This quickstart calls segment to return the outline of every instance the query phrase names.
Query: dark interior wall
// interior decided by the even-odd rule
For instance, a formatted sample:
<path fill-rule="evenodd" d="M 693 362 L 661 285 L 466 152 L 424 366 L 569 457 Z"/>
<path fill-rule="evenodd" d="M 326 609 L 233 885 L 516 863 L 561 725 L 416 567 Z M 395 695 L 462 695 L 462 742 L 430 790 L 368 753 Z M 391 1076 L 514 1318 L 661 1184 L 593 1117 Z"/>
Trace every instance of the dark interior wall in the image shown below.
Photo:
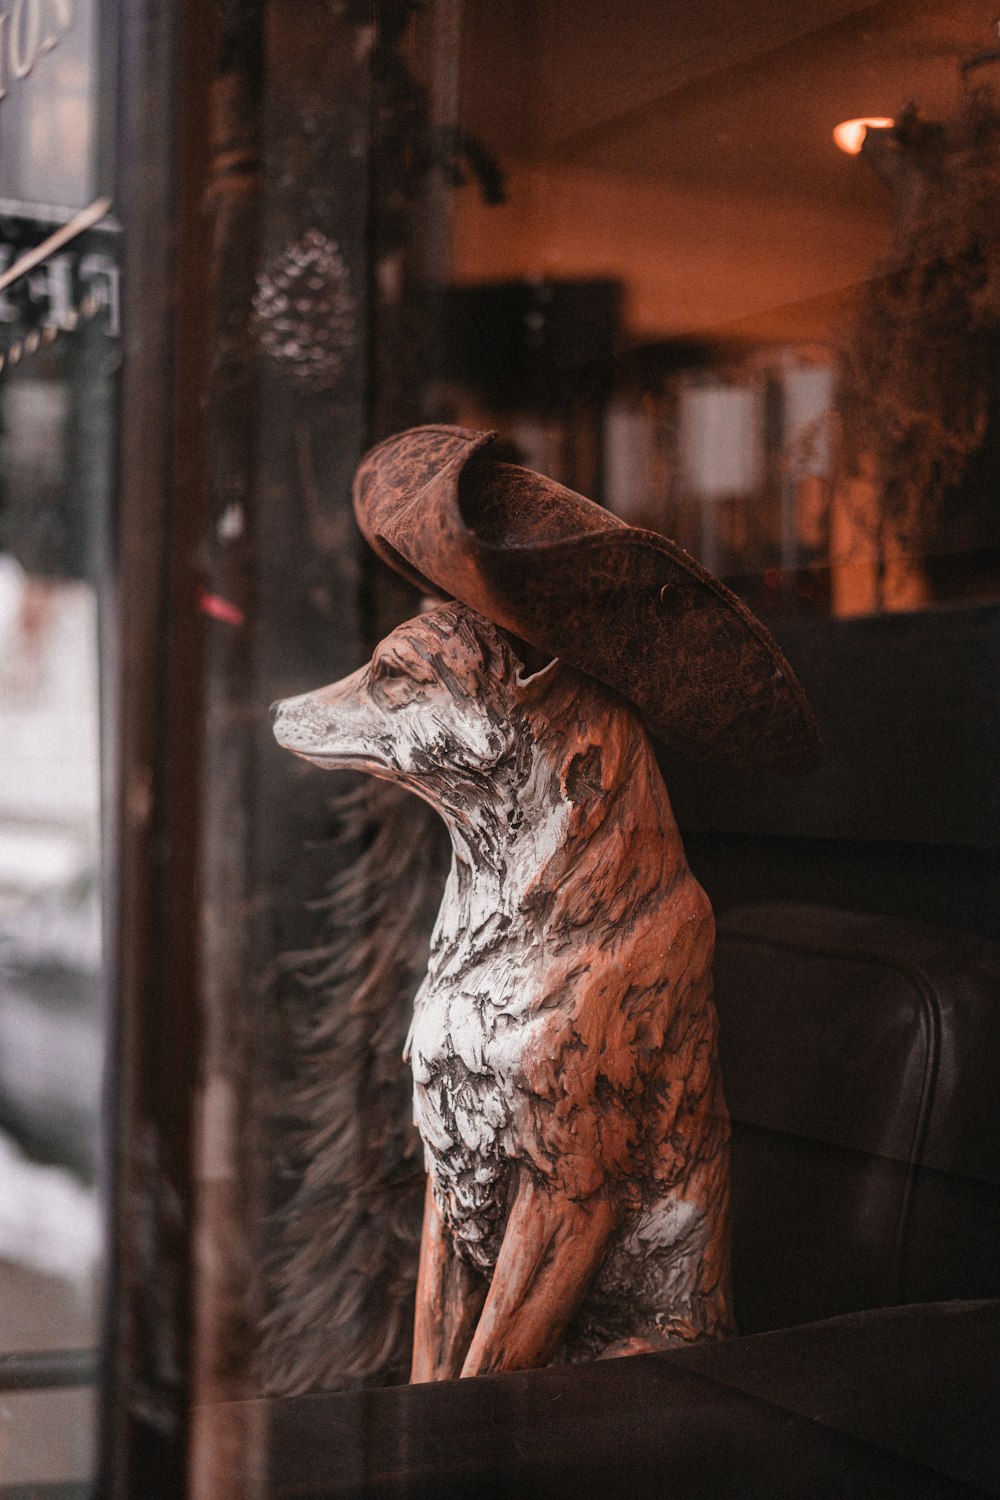
<path fill-rule="evenodd" d="M 824 756 L 815 771 L 784 777 L 742 773 L 722 776 L 678 764 L 664 769 L 693 865 L 719 911 L 756 899 L 807 900 L 851 910 L 909 917 L 993 937 L 1000 935 L 1000 769 L 993 730 L 1000 712 L 1000 612 L 994 606 L 972 606 L 843 621 L 788 622 L 778 633 L 816 711 L 824 741 Z"/>
<path fill-rule="evenodd" d="M 857 912 L 908 918 L 1000 940 L 1000 857 L 995 849 L 912 843 L 784 838 L 752 835 L 695 832 L 684 840 L 692 869 L 708 893 L 717 914 L 756 901 L 801 901 Z"/>
<path fill-rule="evenodd" d="M 754 772 L 718 773 L 681 765 L 665 767 L 679 817 L 686 829 L 984 848 L 996 845 L 1000 836 L 1000 770 L 991 733 L 1000 711 L 1000 609 L 986 604 L 844 620 L 780 621 L 772 625 L 812 704 L 823 741 L 822 756 L 814 769 L 785 777 Z"/>

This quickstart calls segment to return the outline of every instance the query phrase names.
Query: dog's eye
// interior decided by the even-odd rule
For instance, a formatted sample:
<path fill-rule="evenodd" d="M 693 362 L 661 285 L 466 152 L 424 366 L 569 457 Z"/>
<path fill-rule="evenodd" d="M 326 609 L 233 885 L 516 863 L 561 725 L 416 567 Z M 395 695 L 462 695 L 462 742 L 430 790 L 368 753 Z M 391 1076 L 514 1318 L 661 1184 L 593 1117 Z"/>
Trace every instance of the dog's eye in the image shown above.
<path fill-rule="evenodd" d="M 402 678 L 408 675 L 404 666 L 400 663 L 394 661 L 390 658 L 380 658 L 372 662 L 371 676 L 373 681 L 382 682 Z"/>
<path fill-rule="evenodd" d="M 375 698 L 385 706 L 397 707 L 409 699 L 415 689 L 412 674 L 408 671 L 406 665 L 390 657 L 381 657 L 373 660 L 370 673 L 370 686 Z"/>

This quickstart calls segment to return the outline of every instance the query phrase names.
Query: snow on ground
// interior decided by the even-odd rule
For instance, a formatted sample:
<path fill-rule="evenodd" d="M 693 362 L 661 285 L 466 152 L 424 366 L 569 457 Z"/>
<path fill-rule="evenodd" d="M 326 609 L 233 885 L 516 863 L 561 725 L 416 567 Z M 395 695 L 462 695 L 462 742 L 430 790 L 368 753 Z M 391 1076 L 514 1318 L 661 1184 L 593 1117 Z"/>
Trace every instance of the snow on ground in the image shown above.
<path fill-rule="evenodd" d="M 96 1190 L 84 1187 L 72 1173 L 63 1167 L 41 1165 L 28 1159 L 8 1135 L 0 1131 L 0 1259 L 52 1276 L 86 1284 L 92 1279 L 101 1253 L 101 1220 Z"/>
<path fill-rule="evenodd" d="M 0 554 L 0 1121 L 24 1135 L 23 1141 L 0 1129 L 0 1261 L 82 1286 L 91 1283 L 102 1240 L 96 1194 L 65 1166 L 32 1160 L 23 1147 L 29 1141 L 48 1140 L 48 1156 L 72 1161 L 86 1155 L 79 1144 L 96 1138 L 103 1042 L 98 998 L 101 957 L 98 870 L 99 811 L 98 700 L 96 605 L 93 588 L 83 582 L 30 578 L 12 556 Z"/>

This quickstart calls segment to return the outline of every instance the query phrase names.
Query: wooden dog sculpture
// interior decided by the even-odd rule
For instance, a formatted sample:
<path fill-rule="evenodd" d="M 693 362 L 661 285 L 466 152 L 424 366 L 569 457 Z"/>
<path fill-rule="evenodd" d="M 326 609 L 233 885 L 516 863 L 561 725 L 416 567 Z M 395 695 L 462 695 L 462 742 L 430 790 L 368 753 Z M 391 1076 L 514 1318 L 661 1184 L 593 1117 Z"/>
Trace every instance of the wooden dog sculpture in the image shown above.
<path fill-rule="evenodd" d="M 359 470 L 354 500 L 361 529 L 377 552 L 413 582 L 452 600 L 394 630 L 364 667 L 341 683 L 277 704 L 275 734 L 286 748 L 324 767 L 359 769 L 406 786 L 440 812 L 451 834 L 453 859 L 407 1044 L 428 1177 L 418 1278 L 412 1380 L 487 1373 L 720 1336 L 729 1331 L 728 1123 L 717 1067 L 711 981 L 713 922 L 708 900 L 690 873 L 647 729 L 665 744 L 699 758 L 734 765 L 796 763 L 810 757 L 819 740 L 803 693 L 775 643 L 742 603 L 669 539 L 631 528 L 587 500 L 527 470 L 487 460 L 491 435 L 435 426 L 406 432 L 372 450 Z M 525 641 L 548 663 L 531 673 Z"/>
<path fill-rule="evenodd" d="M 324 767 L 360 769 L 406 785 L 442 813 L 451 834 L 454 858 L 408 1043 L 428 1180 L 418 1288 L 413 1380 L 427 1380 L 531 1366 L 548 1361 L 564 1343 L 567 1357 L 640 1349 L 728 1332 L 728 1123 L 716 1065 L 711 982 L 713 923 L 708 901 L 689 871 L 649 739 L 633 711 L 618 696 L 557 661 L 527 679 L 513 647 L 498 628 L 463 605 L 451 603 L 399 627 L 381 644 L 370 664 L 340 684 L 279 704 L 274 732 L 283 746 Z"/>

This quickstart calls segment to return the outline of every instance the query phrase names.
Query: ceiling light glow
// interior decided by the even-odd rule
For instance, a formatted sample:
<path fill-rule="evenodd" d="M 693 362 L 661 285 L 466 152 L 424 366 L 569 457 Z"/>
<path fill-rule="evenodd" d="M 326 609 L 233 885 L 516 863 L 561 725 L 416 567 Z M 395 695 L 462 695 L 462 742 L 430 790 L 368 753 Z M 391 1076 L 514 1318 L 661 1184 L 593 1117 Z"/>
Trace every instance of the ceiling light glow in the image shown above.
<path fill-rule="evenodd" d="M 866 136 L 869 129 L 891 129 L 895 122 L 892 118 L 882 117 L 860 117 L 840 122 L 833 130 L 833 139 L 839 149 L 849 155 L 856 155 L 860 153 Z"/>

